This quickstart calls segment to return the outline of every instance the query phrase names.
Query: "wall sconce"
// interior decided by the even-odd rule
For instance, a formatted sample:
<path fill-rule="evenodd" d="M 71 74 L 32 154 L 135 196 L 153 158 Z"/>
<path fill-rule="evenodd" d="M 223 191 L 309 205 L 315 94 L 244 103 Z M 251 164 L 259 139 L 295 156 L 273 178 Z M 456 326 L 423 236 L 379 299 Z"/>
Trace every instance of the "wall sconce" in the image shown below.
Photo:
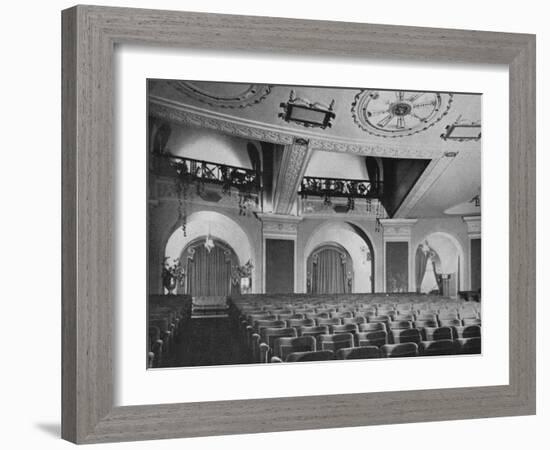
<path fill-rule="evenodd" d="M 293 122 L 306 127 L 316 127 L 324 129 L 332 126 L 331 120 L 335 118 L 335 114 L 333 111 L 335 100 L 331 101 L 330 105 L 326 105 L 319 102 L 314 103 L 302 98 L 297 98 L 292 89 L 287 103 L 280 103 L 280 107 L 284 110 L 278 116 L 287 122 Z"/>

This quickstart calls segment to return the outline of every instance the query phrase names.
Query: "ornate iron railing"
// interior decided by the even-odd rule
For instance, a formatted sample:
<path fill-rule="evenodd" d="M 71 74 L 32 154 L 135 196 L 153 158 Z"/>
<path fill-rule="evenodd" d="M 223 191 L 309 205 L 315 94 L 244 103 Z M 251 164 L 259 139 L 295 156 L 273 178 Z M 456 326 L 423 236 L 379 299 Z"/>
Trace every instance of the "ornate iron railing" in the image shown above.
<path fill-rule="evenodd" d="M 367 180 L 358 180 L 337 178 L 303 177 L 301 184 L 299 194 L 303 198 L 310 196 L 315 196 L 327 198 L 344 198 L 353 199 L 362 198 L 369 199 L 378 198 L 382 192 L 382 182 L 374 182 Z"/>
<path fill-rule="evenodd" d="M 169 154 L 161 154 L 155 156 L 169 161 L 170 165 L 175 171 L 178 177 L 186 181 L 198 181 L 204 183 L 211 183 L 221 185 L 224 190 L 228 190 L 232 187 L 236 188 L 241 192 L 245 192 L 258 193 L 261 189 L 261 173 L 253 169 L 249 169 L 207 161 L 181 157 Z"/>

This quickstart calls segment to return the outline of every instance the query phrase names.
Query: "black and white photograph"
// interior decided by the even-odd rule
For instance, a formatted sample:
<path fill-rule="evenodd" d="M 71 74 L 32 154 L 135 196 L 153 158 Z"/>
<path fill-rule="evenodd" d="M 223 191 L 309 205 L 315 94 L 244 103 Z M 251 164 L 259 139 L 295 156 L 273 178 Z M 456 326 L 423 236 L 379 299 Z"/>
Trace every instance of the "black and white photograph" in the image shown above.
<path fill-rule="evenodd" d="M 148 132 L 147 264 L 148 278 L 147 368 L 303 362 L 396 357 L 426 357 L 481 354 L 481 93 L 393 90 L 365 87 L 351 88 L 157 79 L 148 79 L 147 84 Z"/>

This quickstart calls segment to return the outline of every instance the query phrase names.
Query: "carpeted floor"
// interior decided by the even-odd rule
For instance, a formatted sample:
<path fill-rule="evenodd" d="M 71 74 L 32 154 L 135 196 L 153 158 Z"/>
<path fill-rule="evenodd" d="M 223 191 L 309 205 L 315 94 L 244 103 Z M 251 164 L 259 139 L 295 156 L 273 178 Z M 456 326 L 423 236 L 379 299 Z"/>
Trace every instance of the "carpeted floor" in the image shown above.
<path fill-rule="evenodd" d="M 188 319 L 183 325 L 182 330 L 176 342 L 172 360 L 162 365 L 173 367 L 194 366 L 228 365 L 250 363 L 248 352 L 239 338 L 236 324 L 231 318 L 203 318 L 199 319 Z"/>

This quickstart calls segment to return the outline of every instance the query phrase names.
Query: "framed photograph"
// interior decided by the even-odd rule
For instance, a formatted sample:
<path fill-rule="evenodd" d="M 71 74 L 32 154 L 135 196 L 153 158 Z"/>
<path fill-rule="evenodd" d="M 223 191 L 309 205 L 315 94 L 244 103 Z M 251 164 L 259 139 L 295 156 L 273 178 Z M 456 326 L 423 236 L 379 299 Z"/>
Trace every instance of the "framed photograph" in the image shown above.
<path fill-rule="evenodd" d="M 532 35 L 85 6 L 63 10 L 63 343 L 62 436 L 76 444 L 535 414 L 535 39 Z"/>

